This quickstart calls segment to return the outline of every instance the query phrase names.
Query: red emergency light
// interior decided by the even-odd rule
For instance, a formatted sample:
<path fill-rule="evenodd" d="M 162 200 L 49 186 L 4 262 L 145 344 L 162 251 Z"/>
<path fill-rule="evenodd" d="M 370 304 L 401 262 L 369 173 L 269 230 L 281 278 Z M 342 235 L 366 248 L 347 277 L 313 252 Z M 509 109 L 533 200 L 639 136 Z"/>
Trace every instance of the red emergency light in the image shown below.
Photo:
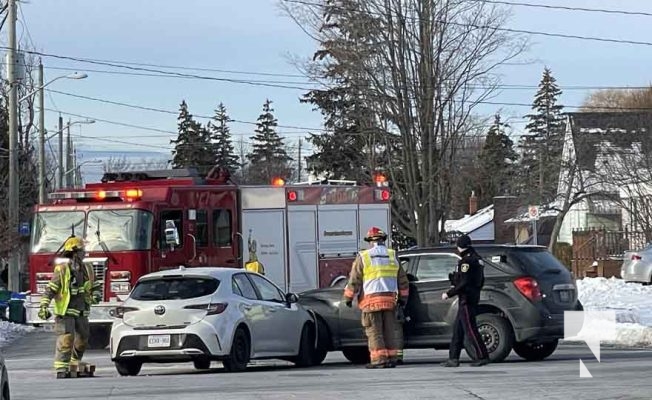
<path fill-rule="evenodd" d="M 293 202 L 297 200 L 298 199 L 298 195 L 296 191 L 290 191 L 287 193 L 287 197 L 288 201 L 292 201 Z"/>
<path fill-rule="evenodd" d="M 389 201 L 391 196 L 390 191 L 389 189 L 382 189 L 380 190 L 375 190 L 375 196 L 376 200 L 385 201 Z"/>

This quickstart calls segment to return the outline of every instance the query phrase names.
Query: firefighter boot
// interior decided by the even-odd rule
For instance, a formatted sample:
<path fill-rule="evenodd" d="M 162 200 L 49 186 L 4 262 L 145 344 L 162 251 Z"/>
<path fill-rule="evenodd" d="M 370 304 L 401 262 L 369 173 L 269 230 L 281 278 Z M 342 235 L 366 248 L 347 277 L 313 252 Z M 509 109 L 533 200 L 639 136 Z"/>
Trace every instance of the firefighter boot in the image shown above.
<path fill-rule="evenodd" d="M 57 369 L 56 372 L 56 379 L 61 379 L 70 378 L 70 371 L 67 369 L 63 369 L 63 368 L 61 369 Z"/>

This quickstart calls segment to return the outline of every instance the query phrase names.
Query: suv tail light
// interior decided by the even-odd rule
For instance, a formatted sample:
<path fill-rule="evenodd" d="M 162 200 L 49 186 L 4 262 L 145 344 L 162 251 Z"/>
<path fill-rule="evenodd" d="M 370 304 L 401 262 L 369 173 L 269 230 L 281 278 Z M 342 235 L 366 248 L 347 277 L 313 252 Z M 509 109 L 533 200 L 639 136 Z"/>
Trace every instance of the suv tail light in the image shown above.
<path fill-rule="evenodd" d="M 221 314 L 226 308 L 228 304 L 226 303 L 210 303 L 208 304 L 201 304 L 185 306 L 184 309 L 206 310 L 208 315 L 214 315 Z"/>
<path fill-rule="evenodd" d="M 515 280 L 514 284 L 520 293 L 531 301 L 539 301 L 543 298 L 537 281 L 531 277 L 522 277 Z"/>

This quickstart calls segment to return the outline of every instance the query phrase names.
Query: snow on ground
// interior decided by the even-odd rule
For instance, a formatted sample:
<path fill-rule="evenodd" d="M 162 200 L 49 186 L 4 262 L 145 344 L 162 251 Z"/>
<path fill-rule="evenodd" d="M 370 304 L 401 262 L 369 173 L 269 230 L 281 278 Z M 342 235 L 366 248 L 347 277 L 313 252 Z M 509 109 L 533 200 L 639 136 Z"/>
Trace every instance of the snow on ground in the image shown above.
<path fill-rule="evenodd" d="M 615 332 L 606 340 L 602 340 L 603 344 L 621 347 L 652 347 L 652 287 L 634 283 L 629 283 L 617 278 L 587 278 L 577 281 L 579 299 L 587 312 L 611 311 L 615 312 L 616 322 Z M 601 321 L 591 318 L 587 318 L 590 322 L 585 324 L 578 338 L 605 336 L 605 320 Z"/>
<path fill-rule="evenodd" d="M 12 341 L 20 337 L 25 335 L 27 333 L 32 332 L 35 328 L 29 325 L 25 325 L 17 324 L 5 321 L 0 321 L 0 348 L 4 347 Z"/>

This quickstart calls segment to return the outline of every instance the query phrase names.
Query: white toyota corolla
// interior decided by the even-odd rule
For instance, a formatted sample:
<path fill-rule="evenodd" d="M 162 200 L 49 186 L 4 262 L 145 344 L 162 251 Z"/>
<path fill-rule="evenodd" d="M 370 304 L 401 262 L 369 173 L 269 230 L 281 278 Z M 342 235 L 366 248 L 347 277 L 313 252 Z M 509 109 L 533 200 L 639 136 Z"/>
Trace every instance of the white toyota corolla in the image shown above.
<path fill-rule="evenodd" d="M 144 362 L 173 362 L 192 361 L 196 369 L 209 369 L 212 360 L 221 361 L 227 371 L 244 371 L 250 360 L 278 358 L 291 361 L 300 366 L 311 366 L 317 356 L 315 352 L 316 330 L 314 317 L 298 304 L 298 295 L 284 292 L 263 276 L 240 269 L 224 268 L 181 268 L 153 273 L 140 278 L 125 302 L 114 310 L 110 346 L 111 357 L 120 375 L 138 375 Z"/>

